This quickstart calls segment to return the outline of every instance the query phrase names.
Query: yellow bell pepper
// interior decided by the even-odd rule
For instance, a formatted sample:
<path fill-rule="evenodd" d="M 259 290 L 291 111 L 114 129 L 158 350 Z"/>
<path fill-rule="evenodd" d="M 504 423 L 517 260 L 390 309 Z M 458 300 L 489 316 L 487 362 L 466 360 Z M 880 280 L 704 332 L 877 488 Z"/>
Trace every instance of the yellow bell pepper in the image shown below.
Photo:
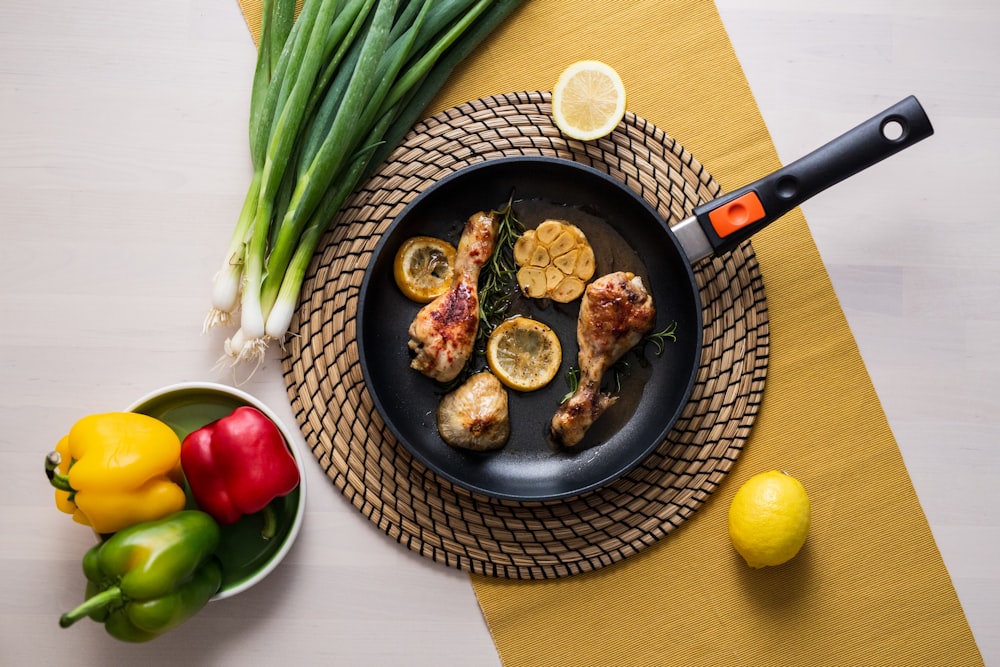
<path fill-rule="evenodd" d="M 157 419 L 136 413 L 114 412 L 87 416 L 75 423 L 46 460 L 46 472 L 54 488 L 57 508 L 72 515 L 75 520 L 101 534 L 113 533 L 136 523 L 158 519 L 183 509 L 186 501 L 180 464 L 181 441 L 171 428 Z"/>

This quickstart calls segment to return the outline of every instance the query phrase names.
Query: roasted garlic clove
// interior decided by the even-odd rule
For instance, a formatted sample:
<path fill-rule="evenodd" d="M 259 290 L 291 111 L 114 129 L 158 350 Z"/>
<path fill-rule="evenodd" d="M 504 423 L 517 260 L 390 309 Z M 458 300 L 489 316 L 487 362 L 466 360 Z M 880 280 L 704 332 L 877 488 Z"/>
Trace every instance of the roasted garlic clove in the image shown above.
<path fill-rule="evenodd" d="M 484 371 L 471 376 L 466 382 L 445 396 L 440 402 L 437 413 L 438 429 L 443 440 L 451 446 L 479 451 L 486 451 L 501 448 L 506 442 L 510 433 L 507 392 L 499 380 L 489 372 Z"/>

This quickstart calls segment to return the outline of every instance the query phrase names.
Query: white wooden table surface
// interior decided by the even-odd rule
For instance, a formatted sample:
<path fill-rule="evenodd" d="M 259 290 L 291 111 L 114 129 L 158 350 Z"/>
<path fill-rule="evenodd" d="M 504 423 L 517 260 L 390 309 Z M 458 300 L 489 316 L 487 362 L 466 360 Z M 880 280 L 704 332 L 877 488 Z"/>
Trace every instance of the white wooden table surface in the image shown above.
<path fill-rule="evenodd" d="M 262 585 L 231 600 L 212 604 L 168 641 L 137 647 L 112 641 L 91 621 L 60 631 L 56 618 L 81 600 L 80 558 L 92 538 L 55 509 L 42 473 L 42 458 L 72 422 L 85 413 L 123 408 L 149 390 L 183 380 L 231 380 L 212 369 L 222 337 L 200 335 L 207 285 L 225 247 L 247 183 L 244 119 L 254 52 L 235 0 L 139 0 L 113 4 L 74 0 L 4 0 L 0 5 L 0 483 L 0 664 L 206 664 L 495 665 L 500 663 L 466 575 L 417 557 L 385 537 L 338 495 L 317 466 L 308 466 L 309 508 L 300 540 L 281 567 Z M 910 92 L 920 97 L 938 132 L 919 149 L 923 158 L 855 177 L 803 207 L 897 438 L 936 539 L 987 664 L 1000 665 L 1000 449 L 996 446 L 1000 407 L 1000 233 L 992 195 L 1000 169 L 1000 8 L 995 0 L 718 0 L 717 4 L 782 159 L 789 162 Z M 244 386 L 294 424 L 275 356 Z M 916 190 L 907 183 L 916 170 L 933 170 L 935 189 Z M 900 200 L 918 200 L 923 213 L 914 219 L 896 214 Z"/>

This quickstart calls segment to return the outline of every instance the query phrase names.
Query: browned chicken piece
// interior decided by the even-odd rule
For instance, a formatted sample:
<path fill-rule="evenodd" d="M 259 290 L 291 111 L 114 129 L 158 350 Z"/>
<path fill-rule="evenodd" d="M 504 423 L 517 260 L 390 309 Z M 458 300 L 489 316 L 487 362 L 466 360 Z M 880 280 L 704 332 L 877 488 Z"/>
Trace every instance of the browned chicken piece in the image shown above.
<path fill-rule="evenodd" d="M 479 322 L 478 310 L 479 304 L 477 287 L 480 271 L 492 254 L 499 218 L 495 213 L 478 212 L 467 220 L 458 245 L 452 285 L 446 292 L 429 303 L 418 312 L 409 328 L 409 348 L 415 352 L 411 367 L 436 380 L 446 382 L 458 376 L 472 353 Z"/>
<path fill-rule="evenodd" d="M 580 375 L 579 385 L 573 395 L 559 407 L 551 422 L 550 436 L 557 445 L 570 446 L 578 444 L 595 421 L 616 401 L 617 397 L 600 392 L 600 384 L 604 373 L 622 356 L 637 344 L 654 325 L 655 311 L 653 303 L 640 278 L 629 272 L 616 272 L 598 278 L 588 286 L 582 299 L 578 321 L 577 334 Z"/>
<path fill-rule="evenodd" d="M 461 386 L 444 396 L 437 411 L 438 428 L 441 436 L 451 446 L 480 451 L 496 450 L 506 443 L 510 433 L 507 392 L 499 380 L 487 370 L 473 375 Z"/>

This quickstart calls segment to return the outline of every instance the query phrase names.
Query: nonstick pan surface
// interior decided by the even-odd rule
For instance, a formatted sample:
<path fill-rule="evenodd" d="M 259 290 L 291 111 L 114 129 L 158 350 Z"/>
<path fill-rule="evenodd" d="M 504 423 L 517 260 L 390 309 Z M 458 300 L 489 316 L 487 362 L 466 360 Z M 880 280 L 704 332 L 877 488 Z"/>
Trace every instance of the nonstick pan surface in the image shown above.
<path fill-rule="evenodd" d="M 432 185 L 406 207 L 381 238 L 361 287 L 357 331 L 360 360 L 366 384 L 376 407 L 397 439 L 421 462 L 445 478 L 469 490 L 497 498 L 520 500 L 548 500 L 576 495 L 611 482 L 641 462 L 664 440 L 688 399 L 700 359 L 702 329 L 701 308 L 690 262 L 661 217 L 643 200 L 623 184 L 598 171 L 572 161 L 543 157 L 514 157 L 491 160 L 462 169 Z M 658 310 L 654 332 L 675 326 L 676 341 L 667 340 L 661 355 L 652 344 L 641 344 L 624 358 L 628 366 L 618 374 L 620 388 L 612 387 L 613 373 L 605 375 L 606 387 L 620 398 L 591 428 L 583 442 L 572 448 L 560 448 L 547 441 L 547 430 L 553 414 L 570 387 L 565 380 L 571 367 L 577 366 L 576 333 L 579 299 L 567 305 L 518 298 L 508 315 L 522 314 L 543 321 L 555 330 L 563 347 L 562 369 L 546 388 L 527 393 L 509 390 L 511 434 L 505 448 L 492 452 L 474 452 L 450 447 L 441 439 L 436 426 L 436 410 L 445 388 L 409 367 L 408 328 L 421 305 L 406 299 L 396 286 L 393 274 L 393 259 L 402 242 L 415 235 L 437 236 L 457 245 L 464 221 L 476 211 L 502 208 L 513 194 L 515 215 L 529 229 L 547 218 L 565 219 L 583 229 L 595 251 L 598 276 L 624 269 L 641 277 Z M 470 363 L 473 370 L 487 367 L 484 358 L 476 355 Z"/>

